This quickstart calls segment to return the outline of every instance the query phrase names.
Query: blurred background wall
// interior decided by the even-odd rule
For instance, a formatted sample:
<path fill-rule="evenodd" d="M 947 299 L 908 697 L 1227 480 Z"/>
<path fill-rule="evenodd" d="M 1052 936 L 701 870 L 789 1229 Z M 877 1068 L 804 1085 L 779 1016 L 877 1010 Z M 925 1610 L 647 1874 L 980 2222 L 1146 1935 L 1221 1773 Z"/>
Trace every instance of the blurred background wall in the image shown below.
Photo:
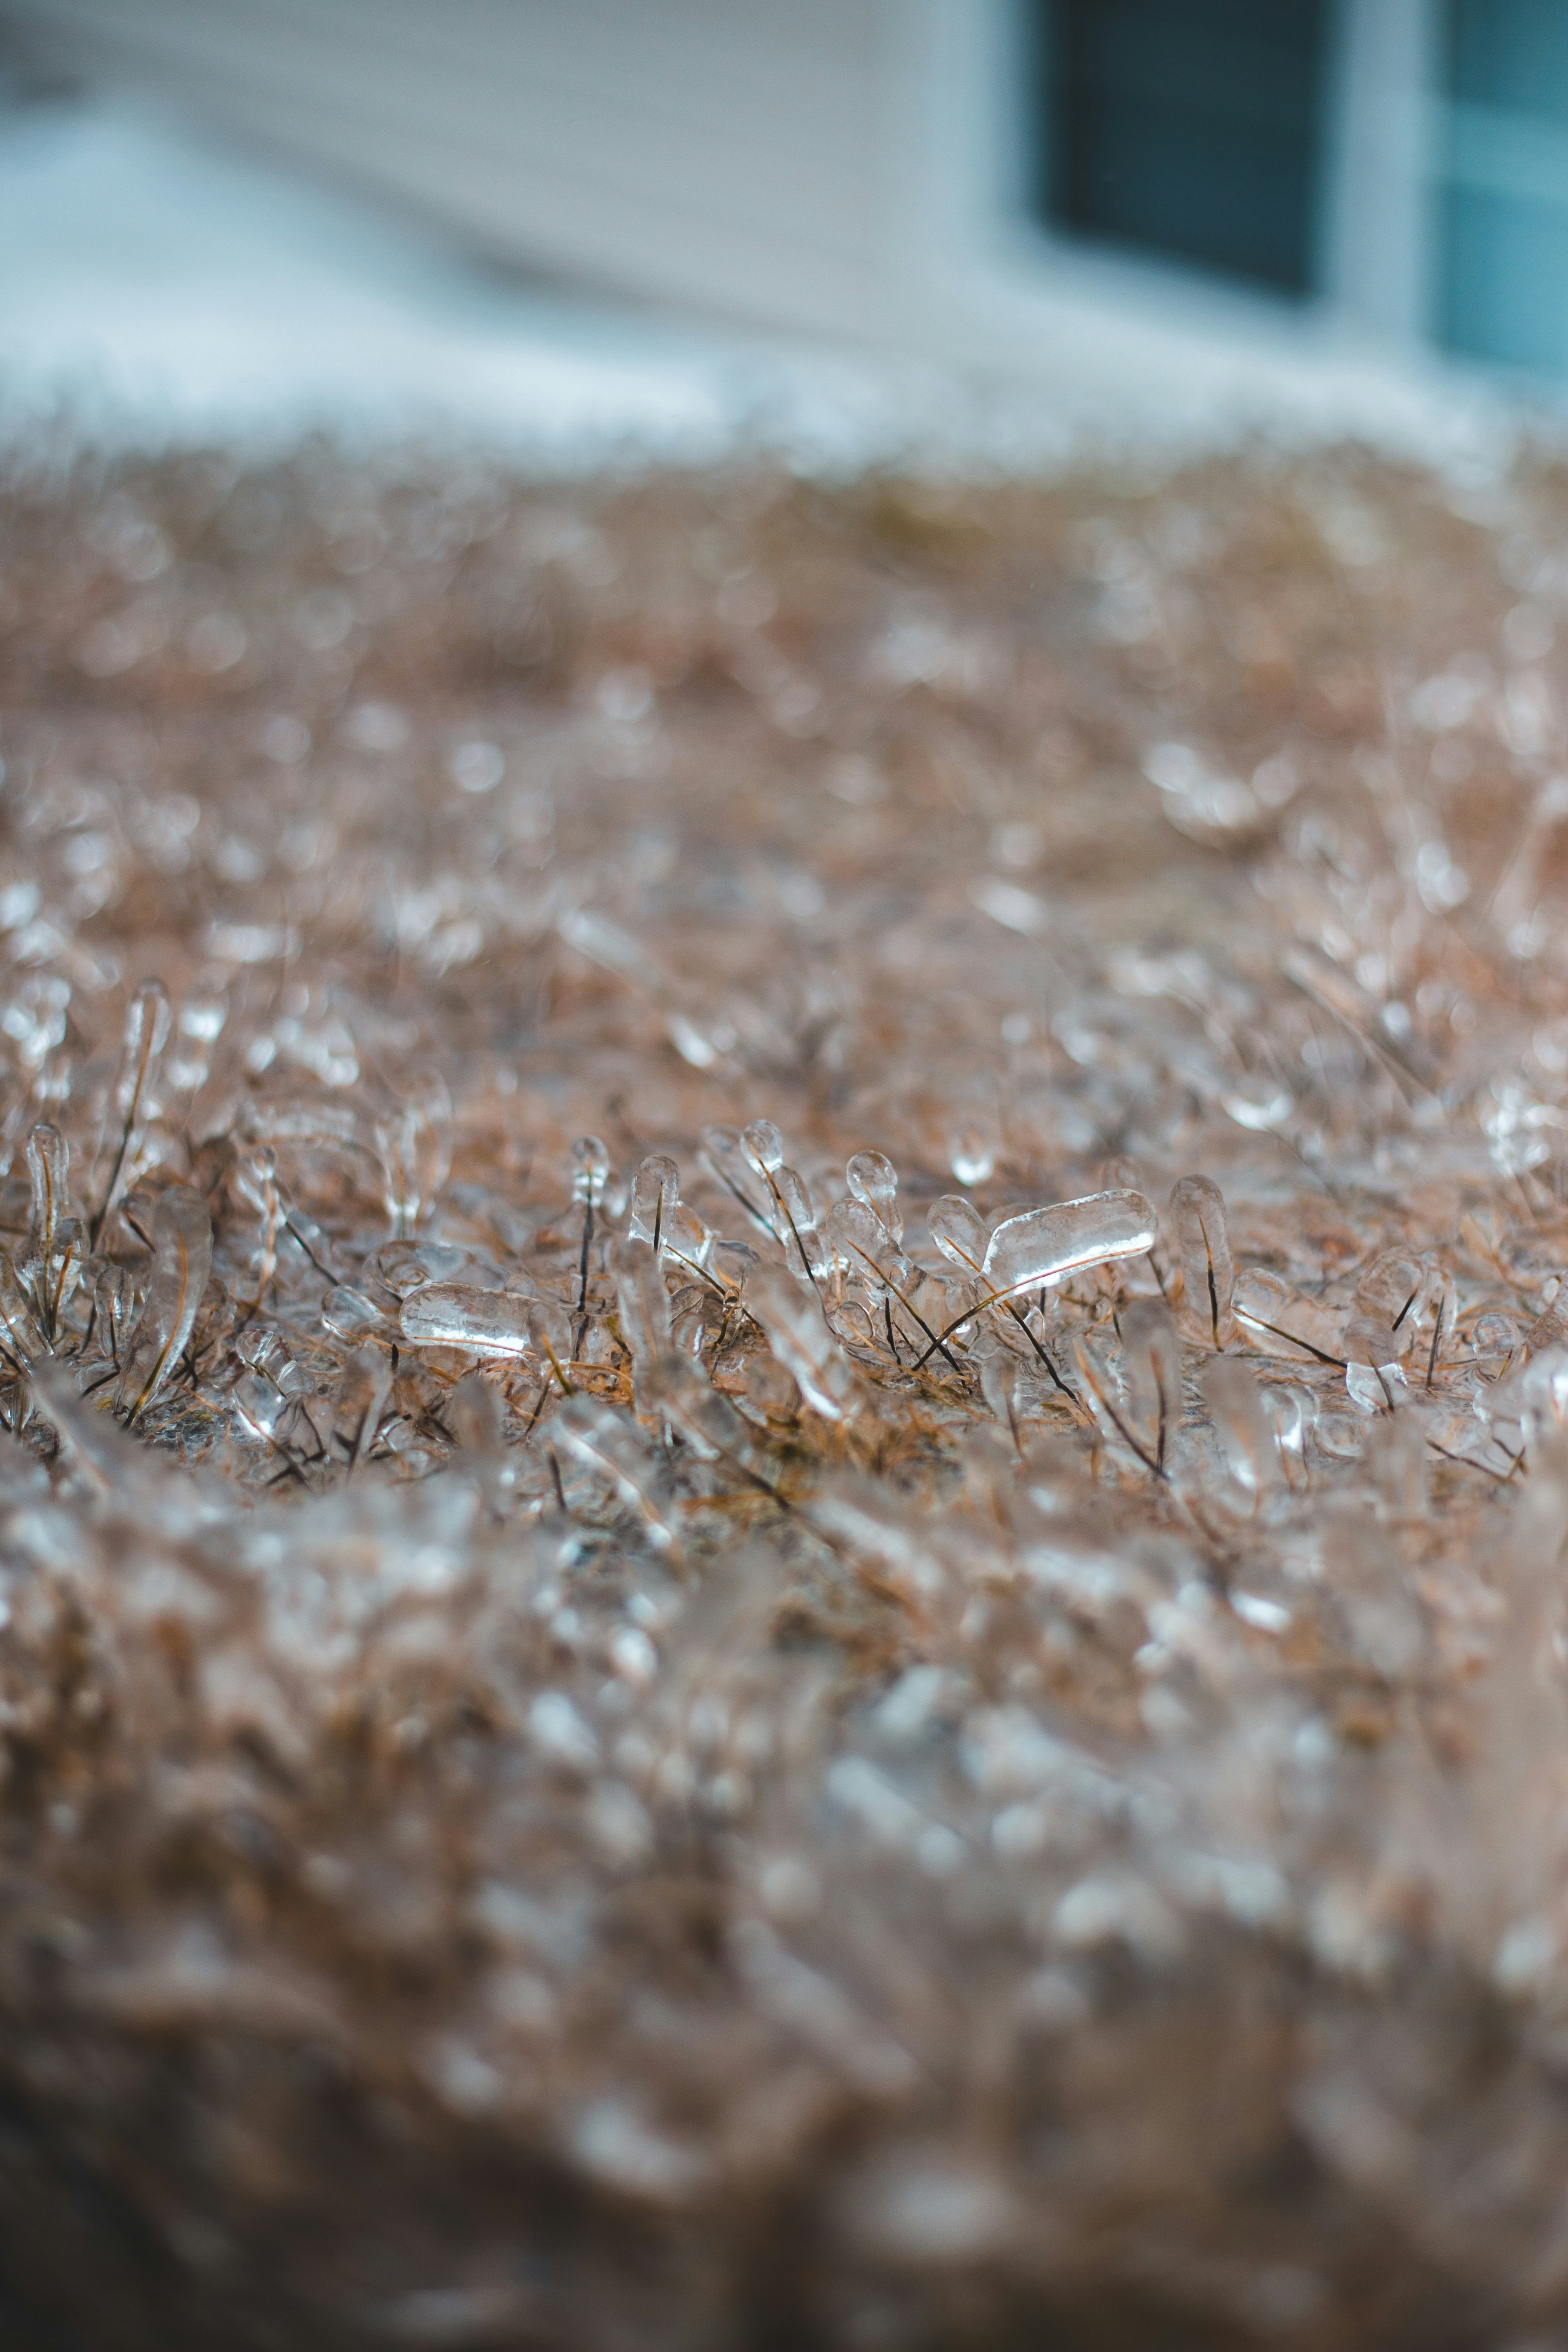
<path fill-rule="evenodd" d="M 937 360 L 1051 374 L 1095 346 L 1147 363 L 1146 327 L 1277 374 L 1351 352 L 1397 366 L 1445 352 L 1551 387 L 1568 381 L 1568 0 L 0 0 L 0 25 L 40 68 L 153 93 L 279 155 L 410 207 L 490 255 L 622 296 Z"/>

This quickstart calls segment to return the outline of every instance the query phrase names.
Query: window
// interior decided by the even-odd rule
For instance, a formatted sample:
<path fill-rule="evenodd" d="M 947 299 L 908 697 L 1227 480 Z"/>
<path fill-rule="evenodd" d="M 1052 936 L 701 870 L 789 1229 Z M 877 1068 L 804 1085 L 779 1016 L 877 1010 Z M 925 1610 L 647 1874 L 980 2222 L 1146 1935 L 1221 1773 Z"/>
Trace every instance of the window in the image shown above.
<path fill-rule="evenodd" d="M 1568 386 L 1568 0 L 985 0 L 1015 11 L 1014 92 L 1022 92 L 1027 124 L 1025 201 L 1032 225 L 1089 253 L 1121 254 L 1322 306 L 1319 316 L 1405 348 L 1421 341 Z M 983 0 L 949 0 L 952 7 L 980 10 Z"/>
<path fill-rule="evenodd" d="M 1038 207 L 1049 226 L 1072 235 L 1180 262 L 1297 297 L 1317 290 L 1319 194 L 1329 39 L 1327 0 L 1047 0 L 1038 16 L 1043 137 Z"/>
<path fill-rule="evenodd" d="M 1557 376 L 1568 376 L 1568 8 L 1563 0 L 1451 0 L 1447 11 L 1446 104 L 1440 156 L 1439 333 L 1457 351 Z"/>

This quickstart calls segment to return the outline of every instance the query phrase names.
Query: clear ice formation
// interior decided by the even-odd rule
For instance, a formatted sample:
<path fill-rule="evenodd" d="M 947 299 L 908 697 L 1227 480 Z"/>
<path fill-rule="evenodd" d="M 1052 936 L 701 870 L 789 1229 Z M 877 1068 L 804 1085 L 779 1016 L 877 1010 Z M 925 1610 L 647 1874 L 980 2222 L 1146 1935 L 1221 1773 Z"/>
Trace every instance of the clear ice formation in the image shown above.
<path fill-rule="evenodd" d="M 1154 1210 L 1140 1192 L 1114 1190 L 1030 1210 L 1005 1221 L 991 1234 L 982 1264 L 982 1277 L 998 1295 L 1058 1283 L 1066 1274 L 1148 1251 L 1158 1231 Z"/>
<path fill-rule="evenodd" d="M 1223 1346 L 1233 1331 L 1232 1309 L 1236 1274 L 1222 1191 L 1210 1177 L 1191 1174 L 1178 1180 L 1171 1192 L 1170 1213 L 1189 1307 L 1201 1324 L 1205 1325 L 1216 1348 Z"/>
<path fill-rule="evenodd" d="M 528 1298 L 476 1290 L 452 1284 L 429 1283 L 418 1286 L 401 1303 L 399 1323 L 404 1340 L 416 1345 L 454 1347 L 479 1357 L 505 1359 L 523 1356 L 532 1345 L 531 1303 Z"/>

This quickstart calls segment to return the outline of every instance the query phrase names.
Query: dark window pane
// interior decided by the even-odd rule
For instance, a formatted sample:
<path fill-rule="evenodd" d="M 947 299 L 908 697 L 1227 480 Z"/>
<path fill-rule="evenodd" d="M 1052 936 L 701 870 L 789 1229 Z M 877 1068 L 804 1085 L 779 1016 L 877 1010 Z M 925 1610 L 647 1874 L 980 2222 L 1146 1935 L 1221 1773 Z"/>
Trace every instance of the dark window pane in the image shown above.
<path fill-rule="evenodd" d="M 1456 100 L 1535 115 L 1568 128 L 1568 10 L 1562 0 L 1450 0 L 1450 90 Z"/>
<path fill-rule="evenodd" d="M 1442 206 L 1441 334 L 1452 349 L 1551 375 L 1568 375 L 1568 8 L 1563 0 L 1450 0 L 1448 16 L 1447 183 Z"/>
<path fill-rule="evenodd" d="M 1324 0 L 1055 0 L 1043 11 L 1041 49 L 1046 121 L 1043 210 L 1055 226 L 1302 295 L 1313 286 L 1314 214 L 1328 16 Z"/>

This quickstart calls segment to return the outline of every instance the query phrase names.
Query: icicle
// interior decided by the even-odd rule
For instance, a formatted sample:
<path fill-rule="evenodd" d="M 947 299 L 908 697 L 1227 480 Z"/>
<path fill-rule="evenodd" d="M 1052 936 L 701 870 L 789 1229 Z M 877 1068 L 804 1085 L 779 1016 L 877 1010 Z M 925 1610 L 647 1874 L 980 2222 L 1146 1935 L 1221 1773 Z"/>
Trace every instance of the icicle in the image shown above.
<path fill-rule="evenodd" d="M 0 1251 L 0 1349 L 24 1370 L 38 1361 L 48 1350 L 47 1342 L 35 1315 L 33 1305 L 8 1255 Z"/>
<path fill-rule="evenodd" d="M 133 1286 L 128 1268 L 99 1261 L 94 1265 L 94 1322 L 99 1346 L 118 1370 L 124 1365 L 126 1343 L 134 1307 Z"/>
<path fill-rule="evenodd" d="M 953 1175 L 962 1184 L 977 1185 L 986 1183 L 994 1171 L 997 1146 L 995 1134 L 991 1126 L 971 1119 L 955 1126 L 950 1133 L 947 1145 L 949 1164 Z"/>
<path fill-rule="evenodd" d="M 176 1049 L 168 1066 L 169 1084 L 178 1091 L 194 1097 L 210 1074 L 214 1048 L 228 1016 L 228 997 L 222 986 L 194 991 L 182 1003 L 175 1026 Z"/>
<path fill-rule="evenodd" d="M 88 1255 L 86 1236 L 79 1222 L 69 1214 L 68 1171 L 70 1151 L 64 1137 L 52 1126 L 42 1122 L 30 1130 L 26 1149 L 31 1196 L 31 1214 L 26 1259 L 17 1273 L 28 1290 L 46 1340 L 52 1346 L 58 1334 L 62 1316 L 81 1278 Z"/>
<path fill-rule="evenodd" d="M 776 1171 L 784 1161 L 784 1145 L 780 1130 L 771 1120 L 758 1119 L 749 1124 L 742 1132 L 741 1143 L 755 1166 L 765 1173 Z"/>
<path fill-rule="evenodd" d="M 1424 1384 L 1428 1391 L 1433 1387 L 1453 1339 L 1458 1320 L 1458 1301 L 1456 1288 L 1452 1276 L 1440 1267 L 1436 1269 L 1432 1300 L 1433 1328 L 1430 1342 L 1425 1350 Z M 1565 1321 L 1563 1338 L 1568 1340 L 1568 1322 Z"/>
<path fill-rule="evenodd" d="M 675 1160 L 666 1156 L 649 1155 L 640 1161 L 633 1175 L 630 1188 L 629 1229 L 633 1237 L 650 1243 L 656 1251 L 663 1247 L 663 1226 L 679 1205 L 679 1170 Z"/>
<path fill-rule="evenodd" d="M 1179 1423 L 1182 1406 L 1182 1370 L 1180 1347 L 1173 1319 L 1162 1300 L 1138 1298 L 1127 1304 L 1119 1318 L 1124 1358 L 1128 1414 L 1141 1440 L 1160 1468 L 1164 1467 L 1170 1430 Z"/>
<path fill-rule="evenodd" d="M 772 1196 L 751 1155 L 734 1129 L 718 1126 L 704 1127 L 700 1137 L 700 1152 L 717 1180 L 757 1225 L 771 1234 Z"/>
<path fill-rule="evenodd" d="M 466 1252 L 452 1245 L 399 1241 L 386 1244 L 367 1260 L 363 1270 L 373 1295 L 384 1292 L 393 1307 L 416 1289 L 426 1285 L 447 1283 L 468 1263 Z"/>
<path fill-rule="evenodd" d="M 426 1283 L 412 1290 L 403 1300 L 398 1317 L 403 1338 L 413 1345 L 446 1345 L 492 1359 L 516 1358 L 529 1353 L 533 1345 L 531 1321 L 534 1301 L 507 1293 L 486 1291 L 450 1283 Z"/>
<path fill-rule="evenodd" d="M 858 1199 L 837 1202 L 829 1211 L 824 1230 L 826 1247 L 834 1265 L 847 1276 L 879 1287 L 879 1255 L 888 1252 L 889 1237 L 872 1210 Z"/>
<path fill-rule="evenodd" d="M 565 1307 L 558 1301 L 538 1295 L 527 1302 L 527 1324 L 530 1343 L 547 1370 L 547 1376 L 565 1393 L 572 1392 L 568 1369 L 573 1361 L 572 1324 Z"/>
<path fill-rule="evenodd" d="M 627 1236 L 615 1243 L 610 1254 L 610 1270 L 616 1285 L 621 1335 L 639 1371 L 671 1348 L 670 1304 L 659 1257 L 650 1240 Z"/>
<path fill-rule="evenodd" d="M 700 1216 L 683 1202 L 678 1203 L 665 1217 L 661 1244 L 663 1256 L 679 1269 L 707 1270 L 711 1261 L 717 1238 Z"/>
<path fill-rule="evenodd" d="M 28 1255 L 47 1266 L 54 1253 L 56 1231 L 61 1218 L 69 1214 L 68 1192 L 69 1146 L 58 1129 L 47 1123 L 39 1123 L 30 1130 L 26 1146 L 31 1192 L 31 1218 L 28 1239 Z"/>
<path fill-rule="evenodd" d="M 278 1240 L 283 1221 L 273 1150 L 263 1144 L 247 1154 L 237 1172 L 237 1187 L 241 1196 L 259 1213 L 260 1228 L 251 1264 L 244 1304 L 251 1312 L 259 1307 L 276 1274 Z"/>
<path fill-rule="evenodd" d="M 130 1339 L 129 1350 L 117 1391 L 116 1403 L 128 1423 L 136 1420 L 158 1396 L 173 1373 L 190 1337 L 211 1270 L 212 1227 L 205 1200 L 190 1187 L 171 1185 L 159 1198 L 152 1225 L 153 1258 L 142 1309 Z"/>
<path fill-rule="evenodd" d="M 977 1328 L 970 1351 L 970 1360 L 978 1365 L 982 1397 L 989 1412 L 1004 1425 L 1016 1449 L 1019 1442 L 1015 1388 L 1018 1369 L 1017 1359 L 1003 1346 L 994 1323 L 988 1319 Z"/>
<path fill-rule="evenodd" d="M 773 1231 L 784 1249 L 789 1270 L 802 1279 L 816 1281 L 831 1271 L 832 1254 L 818 1226 L 816 1212 L 805 1183 L 795 1169 L 784 1164 L 767 1175 L 774 1198 Z"/>
<path fill-rule="evenodd" d="M 1163 1476 L 1163 1470 L 1154 1443 L 1149 1443 L 1131 1426 L 1098 1335 L 1084 1333 L 1074 1340 L 1073 1352 L 1079 1377 L 1079 1392 L 1103 1435 L 1131 1456 L 1145 1472 Z"/>
<path fill-rule="evenodd" d="M 478 1370 L 467 1374 L 453 1389 L 443 1416 L 460 1453 L 481 1457 L 499 1455 L 502 1444 L 503 1423 L 500 1403 L 489 1381 Z"/>
<path fill-rule="evenodd" d="M 1274 1437 L 1257 1383 L 1247 1368 L 1234 1357 L 1209 1361 L 1202 1374 L 1203 1391 L 1233 1476 L 1256 1503 L 1275 1488 L 1280 1475 Z"/>
<path fill-rule="evenodd" d="M 901 1244 L 904 1222 L 897 1200 L 899 1175 L 891 1161 L 879 1151 L 868 1150 L 854 1154 L 847 1164 L 846 1179 L 854 1200 L 867 1206 L 894 1245 Z"/>
<path fill-rule="evenodd" d="M 324 1294 L 321 1303 L 321 1317 L 324 1327 L 356 1347 L 372 1336 L 394 1337 L 394 1328 L 377 1306 L 362 1291 L 350 1286 L 340 1286 Z"/>
<path fill-rule="evenodd" d="M 689 1444 L 701 1460 L 729 1462 L 752 1484 L 772 1494 L 776 1491 L 763 1469 L 766 1457 L 739 1411 L 707 1382 L 698 1367 L 673 1351 L 651 1366 L 646 1388 L 649 1404 Z"/>
<path fill-rule="evenodd" d="M 1412 1343 L 1424 1304 L 1424 1295 L 1433 1279 L 1429 1267 L 1400 1252 L 1384 1253 L 1363 1273 L 1353 1296 L 1346 1325 L 1342 1352 L 1349 1362 L 1378 1367 L 1399 1360 Z"/>
<path fill-rule="evenodd" d="M 677 1541 L 677 1529 L 659 1490 L 663 1480 L 662 1466 L 640 1431 L 611 1404 L 584 1396 L 571 1398 L 550 1426 L 552 1440 L 575 1455 L 589 1470 L 608 1479 L 622 1500 L 640 1513 L 652 1540 L 663 1550 L 670 1550 Z"/>
<path fill-rule="evenodd" d="M 756 1269 L 746 1287 L 745 1304 L 765 1332 L 774 1353 L 795 1379 L 808 1405 L 826 1419 L 842 1420 L 851 1404 L 856 1391 L 851 1369 L 828 1328 L 815 1296 L 799 1288 L 782 1269 L 763 1265 Z"/>
<path fill-rule="evenodd" d="M 52 1341 L 59 1335 L 67 1309 L 86 1272 L 89 1260 L 85 1229 L 79 1219 L 72 1217 L 61 1220 L 56 1229 L 53 1252 L 47 1267 L 42 1269 L 35 1292 L 47 1332 Z"/>
<path fill-rule="evenodd" d="M 247 1369 L 234 1381 L 228 1393 L 229 1403 L 244 1432 L 271 1444 L 276 1441 L 278 1429 L 292 1402 L 265 1373 Z"/>
<path fill-rule="evenodd" d="M 783 1140 L 777 1127 L 763 1118 L 750 1123 L 740 1138 L 741 1153 L 750 1168 L 753 1187 L 759 1178 L 767 1198 L 756 1213 L 781 1244 L 790 1270 L 801 1279 L 815 1282 L 831 1270 L 833 1252 L 817 1227 L 817 1217 L 807 1189 L 797 1171 L 784 1163 Z"/>
<path fill-rule="evenodd" d="M 606 1147 L 599 1138 L 590 1135 L 574 1140 L 571 1151 L 573 1199 L 583 1205 L 584 1214 L 579 1265 L 579 1286 L 575 1309 L 579 1320 L 579 1344 L 587 1316 L 587 1305 L 595 1213 L 603 1200 L 609 1175 L 609 1156 Z"/>
<path fill-rule="evenodd" d="M 384 1175 L 384 1198 L 394 1239 L 406 1238 L 431 1206 L 449 1168 L 452 1103 L 443 1082 L 432 1076 L 403 1103 L 394 1117 L 376 1122 L 374 1136 Z"/>
<path fill-rule="evenodd" d="M 1309 1390 L 1293 1384 L 1269 1383 L 1260 1389 L 1261 1403 L 1272 1431 L 1275 1446 L 1287 1483 L 1296 1491 L 1306 1486 L 1305 1443 L 1308 1431 L 1316 1414 L 1316 1400 Z"/>
<path fill-rule="evenodd" d="M 991 1290 L 1005 1295 L 1050 1283 L 1077 1269 L 1147 1251 L 1155 1238 L 1158 1224 L 1152 1206 L 1141 1193 L 1113 1191 L 1033 1210 L 1005 1221 L 992 1233 L 983 1263 L 983 1275 Z"/>
<path fill-rule="evenodd" d="M 334 1439 L 342 1452 L 351 1475 L 363 1454 L 373 1446 L 391 1387 L 392 1374 L 390 1358 L 383 1349 L 369 1345 L 350 1357 L 342 1368 L 334 1402 L 332 1427 Z"/>
<path fill-rule="evenodd" d="M 960 1194 L 941 1196 L 927 1212 L 927 1228 L 932 1242 L 944 1257 L 968 1274 L 978 1275 L 984 1264 L 989 1237 L 987 1223 L 971 1202 Z"/>
<path fill-rule="evenodd" d="M 1296 1291 L 1287 1281 L 1268 1270 L 1247 1269 L 1237 1276 L 1233 1294 L 1233 1311 L 1246 1340 L 1259 1351 L 1300 1360 L 1305 1358 L 1340 1369 L 1344 1363 L 1342 1320 L 1333 1311 Z"/>
<path fill-rule="evenodd" d="M 1221 1188 L 1206 1176 L 1197 1174 L 1182 1177 L 1173 1188 L 1170 1205 L 1188 1307 L 1217 1349 L 1234 1335 L 1233 1303 L 1235 1271 L 1226 1208 Z"/>
<path fill-rule="evenodd" d="M 315 1271 L 330 1282 L 336 1279 L 333 1270 L 334 1251 L 331 1237 L 297 1205 L 286 1206 L 280 1200 L 282 1232 L 289 1237 Z"/>
<path fill-rule="evenodd" d="M 127 1007 L 121 1055 L 110 1098 L 109 1116 L 117 1135 L 113 1157 L 102 1201 L 90 1229 L 90 1244 L 96 1249 L 104 1219 L 115 1205 L 126 1165 L 131 1157 L 139 1125 L 148 1109 L 170 1027 L 171 1013 L 167 992 L 160 980 L 144 981 L 134 992 Z"/>
<path fill-rule="evenodd" d="M 585 1136 L 575 1140 L 571 1149 L 572 1183 L 574 1200 L 590 1208 L 596 1207 L 602 1201 L 609 1173 L 609 1154 L 603 1141 L 595 1136 Z"/>
<path fill-rule="evenodd" d="M 965 1349 L 973 1345 L 979 1323 L 979 1301 L 987 1295 L 985 1284 L 972 1279 L 951 1282 L 943 1286 L 943 1338 Z"/>

